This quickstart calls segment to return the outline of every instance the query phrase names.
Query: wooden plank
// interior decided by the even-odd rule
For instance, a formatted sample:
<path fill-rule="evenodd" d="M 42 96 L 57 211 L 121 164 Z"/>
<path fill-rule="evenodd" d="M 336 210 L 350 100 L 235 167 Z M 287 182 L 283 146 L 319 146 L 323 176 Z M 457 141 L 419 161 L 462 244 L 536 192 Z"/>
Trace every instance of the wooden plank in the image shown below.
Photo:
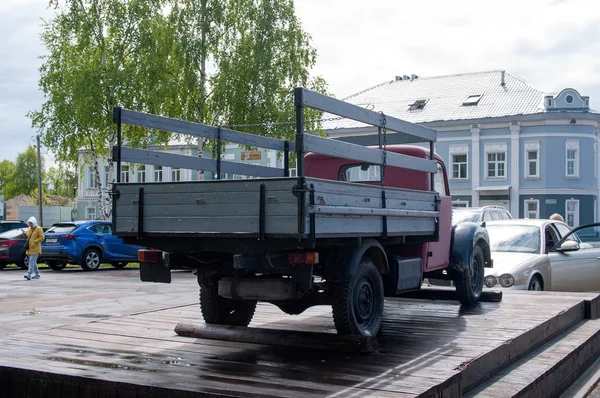
<path fill-rule="evenodd" d="M 378 216 L 371 217 L 363 216 L 333 216 L 321 215 L 315 219 L 316 226 L 315 228 L 317 238 L 334 237 L 373 236 L 381 236 L 383 232 L 383 227 L 382 218 Z M 435 228 L 435 220 L 425 220 L 421 218 L 404 218 L 400 219 L 390 218 L 387 223 L 389 236 L 400 236 L 407 235 L 414 236 L 433 235 Z"/>
<path fill-rule="evenodd" d="M 121 158 L 122 162 L 127 162 L 177 168 L 217 172 L 217 162 L 216 160 L 197 157 L 150 150 L 139 149 L 121 146 Z M 283 169 L 262 166 L 250 164 L 238 163 L 226 161 L 221 161 L 221 172 L 241 175 L 261 177 L 283 177 L 285 173 Z"/>
<path fill-rule="evenodd" d="M 259 344 L 278 345 L 298 348 L 357 353 L 372 353 L 378 349 L 377 339 L 373 336 L 340 335 L 325 333 L 303 332 L 279 331 L 271 329 L 215 325 L 199 325 L 180 323 L 175 328 L 175 332 L 181 336 L 201 338 L 213 340 L 223 340 Z"/>
<path fill-rule="evenodd" d="M 235 216 L 205 216 L 189 217 L 183 216 L 144 218 L 144 232 L 161 233 L 175 233 L 179 234 L 192 233 L 203 234 L 208 235 L 213 234 L 216 238 L 221 234 L 257 234 L 259 231 L 259 221 L 258 216 L 247 217 Z M 298 226 L 296 215 L 290 215 L 288 216 L 276 216 L 268 217 L 265 224 L 266 236 L 280 237 L 276 235 L 297 235 Z M 116 232 L 137 232 L 138 221 L 137 217 L 120 217 L 117 218 Z"/>
<path fill-rule="evenodd" d="M 155 204 L 144 202 L 144 220 L 153 218 L 174 217 L 185 217 L 189 218 L 200 217 L 259 217 L 259 207 L 258 202 L 254 203 L 238 203 L 234 204 L 228 203 L 202 204 L 185 204 L 174 201 L 172 205 L 164 204 Z M 297 202 L 293 203 L 267 203 L 265 207 L 265 215 L 268 217 L 283 217 L 290 218 L 297 214 Z M 129 206 L 120 205 L 118 209 L 119 213 L 119 217 L 137 217 L 138 211 L 138 206 L 133 205 Z M 196 232 L 201 232 L 204 230 L 219 232 L 219 229 L 210 229 L 216 226 L 213 224 L 203 224 L 196 227 Z"/>
<path fill-rule="evenodd" d="M 265 184 L 268 191 L 291 191 L 294 186 L 298 184 L 298 178 L 294 177 L 289 177 L 285 178 L 261 179 L 225 180 L 185 181 L 179 182 L 133 183 L 117 183 L 116 186 L 121 194 L 130 194 L 137 195 L 139 188 L 143 186 L 145 194 L 163 194 L 167 193 L 172 194 L 197 193 L 254 192 L 258 192 L 261 184 Z"/>
<path fill-rule="evenodd" d="M 338 215 L 361 216 L 384 216 L 392 218 L 396 217 L 417 218 L 436 218 L 439 216 L 439 212 L 435 211 L 413 210 L 408 210 L 388 208 L 367 208 L 359 207 L 323 205 L 308 206 L 308 213 L 328 215 Z"/>
<path fill-rule="evenodd" d="M 302 88 L 298 88 L 295 94 L 296 98 L 296 105 L 303 105 L 329 113 L 383 128 L 414 137 L 414 140 L 408 142 L 436 141 L 436 131 L 430 128 L 411 123 L 389 116 L 376 112 L 339 100 Z"/>
<path fill-rule="evenodd" d="M 134 111 L 121 108 L 121 123 L 128 124 L 153 129 L 189 135 L 197 137 L 202 137 L 216 140 L 219 132 L 219 128 L 202 124 L 139 112 Z M 277 139 L 250 134 L 222 128 L 220 132 L 222 142 L 230 142 L 245 145 L 284 151 L 285 142 Z M 290 150 L 294 150 L 293 146 Z"/>
<path fill-rule="evenodd" d="M 334 140 L 313 135 L 305 134 L 304 139 L 304 151 L 325 154 L 338 158 L 355 160 L 364 163 L 381 165 L 385 164 L 388 166 L 433 173 L 437 173 L 437 162 L 434 160 L 425 159 L 393 152 L 357 145 L 350 143 Z"/>

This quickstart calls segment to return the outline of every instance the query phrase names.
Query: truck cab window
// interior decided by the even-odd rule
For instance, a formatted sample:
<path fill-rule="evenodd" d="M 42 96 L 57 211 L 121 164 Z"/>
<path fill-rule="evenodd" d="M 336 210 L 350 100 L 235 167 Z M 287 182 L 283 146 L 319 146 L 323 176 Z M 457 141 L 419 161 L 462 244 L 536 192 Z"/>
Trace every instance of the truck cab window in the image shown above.
<path fill-rule="evenodd" d="M 360 182 L 381 182 L 381 168 L 379 165 L 365 164 L 356 164 L 354 165 L 347 165 L 340 168 L 339 175 L 339 181 Z"/>

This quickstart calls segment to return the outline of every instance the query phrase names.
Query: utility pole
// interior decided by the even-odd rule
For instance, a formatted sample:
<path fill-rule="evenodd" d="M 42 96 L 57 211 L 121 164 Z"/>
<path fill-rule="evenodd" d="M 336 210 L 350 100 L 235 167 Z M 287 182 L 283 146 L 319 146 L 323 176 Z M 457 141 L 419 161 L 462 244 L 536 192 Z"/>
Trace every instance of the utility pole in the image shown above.
<path fill-rule="evenodd" d="M 38 225 L 43 227 L 42 196 L 42 185 L 41 162 L 41 156 L 40 152 L 41 148 L 40 141 L 40 136 L 38 135 L 36 136 L 37 146 L 37 162 L 38 184 L 38 196 L 39 212 Z"/>

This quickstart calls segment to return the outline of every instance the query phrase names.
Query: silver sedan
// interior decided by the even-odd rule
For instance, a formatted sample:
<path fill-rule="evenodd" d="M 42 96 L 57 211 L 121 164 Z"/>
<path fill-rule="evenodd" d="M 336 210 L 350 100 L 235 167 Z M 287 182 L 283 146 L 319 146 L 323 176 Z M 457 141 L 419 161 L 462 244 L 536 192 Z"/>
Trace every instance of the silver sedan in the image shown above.
<path fill-rule="evenodd" d="M 501 286 L 507 288 L 527 290 L 578 291 L 600 291 L 600 223 L 582 226 L 572 230 L 564 223 L 550 220 L 530 219 L 515 219 L 511 220 L 489 222 L 486 226 L 490 235 L 491 253 L 493 261 L 493 268 L 486 268 L 485 285 L 489 287 Z"/>

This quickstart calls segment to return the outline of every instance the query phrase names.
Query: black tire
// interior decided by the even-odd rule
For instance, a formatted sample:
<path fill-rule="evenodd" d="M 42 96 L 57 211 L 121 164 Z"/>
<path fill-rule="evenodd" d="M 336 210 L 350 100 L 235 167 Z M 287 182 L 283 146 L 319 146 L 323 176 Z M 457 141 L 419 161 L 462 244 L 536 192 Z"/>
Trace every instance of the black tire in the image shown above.
<path fill-rule="evenodd" d="M 533 291 L 543 291 L 543 281 L 540 275 L 534 275 L 531 279 L 528 286 L 528 290 Z"/>
<path fill-rule="evenodd" d="M 479 300 L 483 289 L 484 271 L 484 257 L 483 252 L 480 246 L 476 245 L 473 252 L 472 262 L 468 271 L 459 276 L 455 279 L 456 289 L 460 303 L 465 306 L 475 306 Z"/>
<path fill-rule="evenodd" d="M 86 271 L 99 270 L 102 259 L 101 253 L 97 249 L 93 248 L 88 248 L 90 249 L 86 249 L 82 257 L 81 268 Z"/>
<path fill-rule="evenodd" d="M 205 284 L 200 283 L 200 304 L 201 310 L 204 320 L 207 324 L 234 325 L 235 326 L 248 326 L 252 319 L 256 308 L 257 302 L 252 300 L 235 300 L 222 297 L 218 295 L 218 277 L 212 277 L 205 278 Z"/>
<path fill-rule="evenodd" d="M 351 335 L 376 336 L 380 328 L 383 315 L 384 297 L 384 289 L 381 274 L 370 258 L 364 257 L 361 261 L 355 273 L 350 279 L 337 282 L 333 285 L 331 300 L 334 321 L 337 332 L 341 335 Z"/>
<path fill-rule="evenodd" d="M 121 269 L 126 267 L 129 263 L 127 262 L 114 262 L 116 263 L 111 263 L 112 266 L 117 269 Z"/>
<path fill-rule="evenodd" d="M 24 270 L 28 270 L 29 268 L 29 257 L 28 255 L 24 253 L 21 258 L 21 261 L 16 264 L 17 265 L 22 269 Z"/>
<path fill-rule="evenodd" d="M 47 261 L 46 263 L 51 270 L 59 271 L 63 269 L 67 266 L 67 263 L 66 262 L 56 261 Z"/>
<path fill-rule="evenodd" d="M 4 263 L 0 263 L 0 270 L 3 270 L 6 266 L 8 264 Z"/>

